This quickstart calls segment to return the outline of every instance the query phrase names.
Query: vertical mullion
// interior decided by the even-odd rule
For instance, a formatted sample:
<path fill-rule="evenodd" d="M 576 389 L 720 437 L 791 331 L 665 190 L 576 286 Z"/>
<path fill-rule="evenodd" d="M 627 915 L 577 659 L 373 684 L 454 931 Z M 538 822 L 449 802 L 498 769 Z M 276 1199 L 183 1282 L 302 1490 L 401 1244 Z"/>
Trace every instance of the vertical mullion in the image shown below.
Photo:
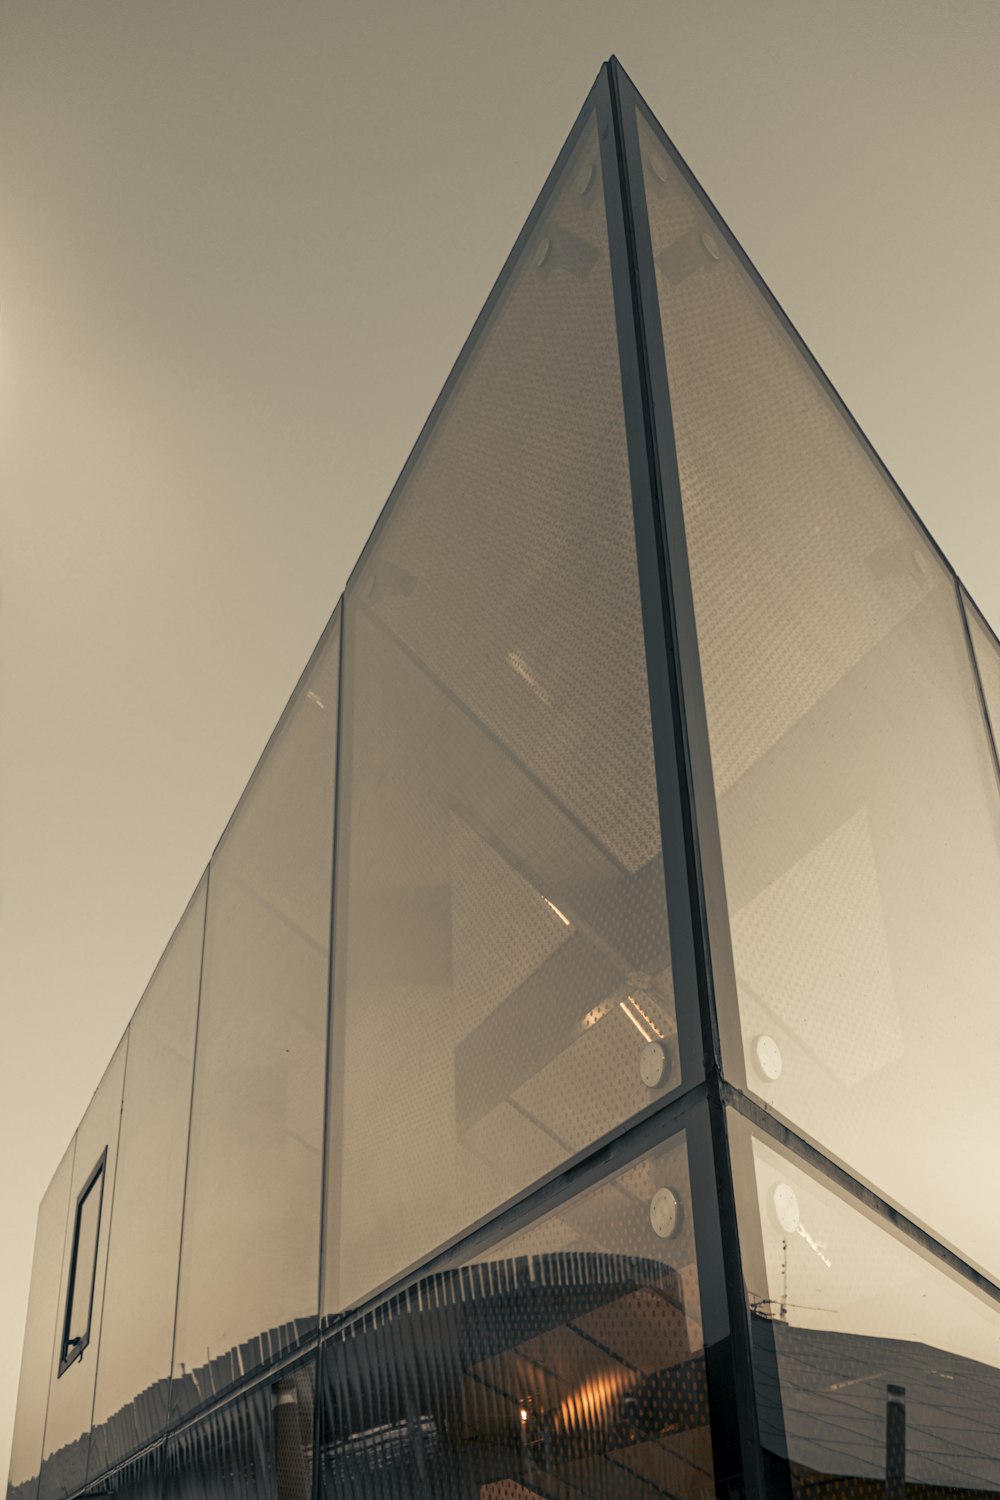
<path fill-rule="evenodd" d="M 182 1271 L 185 1246 L 185 1227 L 191 1159 L 193 1114 L 199 1050 L 202 1028 L 202 1007 L 209 907 L 211 892 L 212 860 L 203 875 L 205 892 L 194 1037 L 192 1051 L 192 1068 L 189 1101 L 178 1248 L 174 1309 L 171 1338 L 171 1349 L 166 1396 L 165 1431 L 169 1433 L 172 1423 L 172 1411 L 174 1395 L 174 1371 L 177 1353 L 177 1328 L 179 1316 Z M 165 1477 L 165 1471 L 161 1478 L 161 1495 Z"/>
<path fill-rule="evenodd" d="M 335 1107 L 341 1107 L 340 1074 L 337 1070 L 338 1098 L 334 1100 L 334 1084 L 337 1041 L 342 1037 L 342 1027 L 335 1028 L 337 994 L 338 910 L 338 874 L 343 878 L 343 868 L 339 852 L 341 824 L 346 808 L 347 789 L 345 772 L 347 757 L 345 746 L 346 594 L 341 596 L 338 647 L 339 652 L 331 867 L 327 1026 L 325 1060 L 321 1193 L 320 1255 L 318 1289 L 318 1325 L 320 1337 L 315 1351 L 311 1491 L 312 1500 L 318 1500 L 322 1492 L 321 1458 L 323 1434 L 323 1410 L 325 1387 L 325 1354 L 322 1333 L 326 1317 L 325 1306 L 328 1298 L 327 1253 L 332 1220 L 335 1232 L 339 1233 L 339 1202 L 337 1215 L 330 1216 L 333 1175 L 339 1182 L 340 1141 L 343 1130 L 338 1130 L 335 1148 L 331 1143 L 332 1123 Z"/>
<path fill-rule="evenodd" d="M 323 1137 L 321 1151 L 321 1188 L 318 1287 L 318 1327 L 323 1325 L 326 1284 L 326 1242 L 328 1230 L 328 1179 L 330 1171 L 330 1153 L 331 1087 L 333 1052 L 332 1045 L 335 961 L 338 823 L 340 814 L 341 792 L 342 733 L 344 698 L 344 597 L 339 602 L 338 666 L 336 712 L 336 737 L 333 773 L 334 782 L 331 854 L 330 907 L 327 989 L 327 1013 L 323 1116 Z"/>
<path fill-rule="evenodd" d="M 608 97 L 599 104 L 602 159 L 635 526 L 640 596 L 645 636 L 653 741 L 682 1070 L 687 1081 L 703 1070 L 708 1080 L 708 1127 L 692 1162 L 699 1272 L 705 1322 L 713 1453 L 718 1492 L 763 1500 L 765 1489 L 752 1370 L 749 1312 L 743 1275 L 729 1145 L 721 1088 L 723 1056 L 739 1070 L 742 1056 L 735 1005 L 735 983 L 710 752 L 673 425 L 638 135 L 637 96 L 614 58 L 607 64 Z M 723 988 L 722 1035 L 715 986 Z"/>

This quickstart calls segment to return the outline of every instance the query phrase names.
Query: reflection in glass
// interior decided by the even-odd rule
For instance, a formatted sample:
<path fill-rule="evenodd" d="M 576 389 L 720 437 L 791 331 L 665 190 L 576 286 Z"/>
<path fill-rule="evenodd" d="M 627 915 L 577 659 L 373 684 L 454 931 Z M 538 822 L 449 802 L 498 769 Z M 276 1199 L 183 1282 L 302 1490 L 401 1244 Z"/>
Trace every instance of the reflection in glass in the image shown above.
<path fill-rule="evenodd" d="M 338 1288 L 335 1243 L 330 1246 L 327 1311 L 350 1305 L 680 1082 L 631 501 L 597 134 L 590 117 L 521 258 L 347 594 L 343 836 L 338 861 L 340 969 L 335 1004 L 344 1052 L 332 1086 L 333 1222 L 341 1226 Z"/>
<path fill-rule="evenodd" d="M 199 1423 L 188 1427 L 168 1441 L 162 1500 L 311 1500 L 315 1386 L 314 1358 L 268 1380 Z"/>
<path fill-rule="evenodd" d="M 96 1500 L 100 1497 L 112 1495 L 118 1500 L 161 1500 L 161 1488 L 164 1447 L 161 1441 L 159 1445 L 149 1448 L 117 1467 L 108 1477 L 89 1487 L 84 1493 L 86 1500 Z"/>
<path fill-rule="evenodd" d="M 1000 1135 L 998 972 L 1000 965 L 1000 805 L 952 579 L 697 194 L 644 120 L 639 123 L 706 698 L 745 1055 L 728 1063 L 733 1077 L 743 1061 L 753 1092 L 973 1259 L 1000 1271 L 1000 1196 L 981 1192 L 978 1145 Z"/>
<path fill-rule="evenodd" d="M 42 1200 L 38 1215 L 9 1472 L 8 1500 L 34 1500 L 41 1461 L 47 1396 L 52 1367 L 57 1353 L 60 1278 L 71 1208 L 70 1197 L 75 1147 L 75 1136 L 63 1157 Z"/>
<path fill-rule="evenodd" d="M 77 1328 L 89 1322 L 90 1337 L 78 1358 L 63 1369 L 56 1349 L 52 1358 L 42 1467 L 38 1492 L 39 1500 L 61 1500 L 83 1486 L 86 1476 L 96 1372 L 100 1354 L 100 1337 L 109 1231 L 112 1222 L 117 1153 L 128 1040 L 127 1035 L 119 1045 L 77 1130 L 71 1193 L 71 1218 L 65 1244 L 58 1302 L 61 1338 L 64 1332 L 72 1279 L 75 1223 L 78 1203 L 83 1209 L 81 1230 L 98 1220 L 97 1256 L 84 1266 L 84 1282 L 77 1281 L 71 1318 L 78 1319 Z M 103 1156 L 104 1164 L 92 1209 L 82 1202 L 85 1190 Z M 102 1177 L 104 1212 L 99 1213 Z M 93 1288 L 88 1321 L 86 1306 Z"/>
<path fill-rule="evenodd" d="M 740 1229 L 750 1245 L 761 1236 L 764 1253 L 750 1291 L 761 1435 L 769 1452 L 789 1459 L 795 1497 L 828 1493 L 856 1496 L 963 1495 L 1000 1491 L 1000 1308 L 860 1208 L 755 1137 L 752 1150 L 760 1224 L 744 1221 Z M 849 1490 L 833 1482 L 849 1479 L 856 1483 Z"/>
<path fill-rule="evenodd" d="M 362 1317 L 323 1349 L 320 1478 L 324 1496 L 359 1495 L 385 1500 L 413 1493 L 498 1500 L 527 1496 L 714 1496 L 704 1357 L 685 1144 L 681 1135 L 469 1264 L 431 1274 Z"/>
<path fill-rule="evenodd" d="M 131 1022 L 101 1338 L 88 1473 L 91 1478 L 157 1435 L 165 1427 L 176 1294 L 182 1206 L 207 884 L 202 880 L 158 966 Z"/>
<path fill-rule="evenodd" d="M 317 1321 L 322 1148 L 340 617 L 335 617 L 314 655 L 214 855 L 210 869 L 171 1401 L 172 1417 L 191 1409 L 294 1344 Z"/>

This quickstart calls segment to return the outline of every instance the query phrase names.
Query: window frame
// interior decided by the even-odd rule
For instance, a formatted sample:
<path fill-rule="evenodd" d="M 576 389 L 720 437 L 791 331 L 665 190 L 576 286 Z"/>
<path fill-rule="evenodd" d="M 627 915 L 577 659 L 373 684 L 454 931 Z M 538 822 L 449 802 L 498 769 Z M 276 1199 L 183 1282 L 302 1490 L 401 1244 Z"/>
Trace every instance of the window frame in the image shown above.
<path fill-rule="evenodd" d="M 89 1174 L 77 1197 L 73 1213 L 73 1237 L 62 1317 L 57 1378 L 61 1377 L 82 1355 L 90 1341 L 97 1268 L 103 1210 L 103 1201 L 108 1150 L 106 1145 L 97 1162 Z M 85 1330 L 79 1339 L 69 1346 L 70 1325 L 79 1269 L 80 1236 L 82 1207 L 98 1183 L 99 1179 L 96 1226 L 92 1264 L 90 1268 L 90 1283 Z"/>

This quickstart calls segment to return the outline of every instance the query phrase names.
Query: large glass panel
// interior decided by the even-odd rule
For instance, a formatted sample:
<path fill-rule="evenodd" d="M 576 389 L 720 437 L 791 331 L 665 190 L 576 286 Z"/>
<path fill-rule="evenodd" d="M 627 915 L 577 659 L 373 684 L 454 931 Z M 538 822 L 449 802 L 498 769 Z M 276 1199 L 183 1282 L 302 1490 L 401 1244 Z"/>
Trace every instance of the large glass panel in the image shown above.
<path fill-rule="evenodd" d="M 282 1372 L 168 1441 L 162 1500 L 311 1500 L 315 1389 L 315 1356 L 308 1361 Z"/>
<path fill-rule="evenodd" d="M 742 1147 L 748 1172 L 742 1219 L 762 1439 L 769 1459 L 789 1461 L 793 1496 L 833 1495 L 894 1500 L 907 1496 L 961 1496 L 1000 1491 L 1000 1307 L 865 1209 L 761 1139 L 751 1139 L 745 1122 L 731 1115 L 730 1125 Z"/>
<path fill-rule="evenodd" d="M 964 600 L 986 707 L 994 740 L 1000 737 L 1000 644 L 976 607 L 966 595 Z"/>
<path fill-rule="evenodd" d="M 109 1230 L 113 1215 L 117 1152 L 128 1039 L 126 1035 L 117 1049 L 77 1130 L 70 1203 L 70 1222 L 64 1252 L 58 1299 L 58 1341 L 66 1328 L 73 1269 L 73 1222 L 84 1190 L 104 1156 L 102 1198 L 96 1259 L 92 1268 L 84 1266 L 88 1282 L 94 1277 L 89 1340 L 78 1357 L 60 1372 L 59 1358 L 53 1358 L 45 1431 L 44 1454 L 39 1487 L 39 1500 L 58 1500 L 82 1487 L 86 1478 L 96 1370 L 100 1353 L 100 1336 Z"/>
<path fill-rule="evenodd" d="M 726 1063 L 760 1098 L 975 1260 L 1000 1271 L 1000 1195 L 982 1192 L 982 1142 L 1000 1137 L 996 1060 L 1000 1053 L 1000 806 L 952 578 L 720 227 L 652 129 L 640 118 L 640 134 L 697 618 L 745 1054 Z"/>
<path fill-rule="evenodd" d="M 542 1218 L 530 1228 L 456 1269 L 436 1271 L 359 1318 L 324 1347 L 319 1458 L 322 1493 L 331 1500 L 346 1495 L 388 1500 L 415 1494 L 478 1500 L 663 1495 L 680 1499 L 715 1496 L 704 1352 L 685 1137 L 679 1135 Z"/>
<path fill-rule="evenodd" d="M 157 1435 L 165 1427 L 177 1285 L 178 1262 L 206 892 L 203 879 L 158 966 L 131 1023 L 116 1184 L 88 1475 L 94 1476 Z"/>
<path fill-rule="evenodd" d="M 331 1234 L 327 1310 L 351 1304 L 680 1082 L 627 455 L 597 129 L 587 117 L 559 178 L 422 445 L 347 596 L 343 839 L 338 858 L 338 976 L 334 1012 L 341 1039 L 333 1090 L 331 1158 L 343 1171 L 332 1183 L 342 1259 L 338 1282 Z"/>
<path fill-rule="evenodd" d="M 317 1322 L 324 1092 L 339 647 L 339 615 L 324 635 L 213 857 L 210 872 L 171 1400 L 173 1414 L 184 1413 L 293 1344 Z"/>
<path fill-rule="evenodd" d="M 59 1288 L 69 1216 L 75 1142 L 75 1136 L 61 1161 L 42 1200 L 38 1215 L 7 1490 L 8 1500 L 34 1500 L 41 1463 L 48 1390 L 56 1355 L 56 1345 L 59 1329 Z"/>

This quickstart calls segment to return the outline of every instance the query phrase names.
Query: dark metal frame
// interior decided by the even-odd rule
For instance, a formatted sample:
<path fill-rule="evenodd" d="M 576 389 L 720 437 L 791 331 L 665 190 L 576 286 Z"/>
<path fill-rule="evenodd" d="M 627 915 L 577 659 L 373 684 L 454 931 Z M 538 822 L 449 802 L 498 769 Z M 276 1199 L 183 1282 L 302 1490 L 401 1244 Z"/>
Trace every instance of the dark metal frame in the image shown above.
<path fill-rule="evenodd" d="M 706 1340 L 716 1481 L 721 1492 L 765 1496 L 750 1365 L 750 1330 L 724 1117 L 718 1092 L 723 1054 L 716 986 L 736 998 L 715 800 L 668 381 L 638 138 L 638 95 L 614 57 L 606 65 L 609 129 L 600 131 L 606 159 L 605 187 L 634 508 L 640 595 L 644 617 L 654 748 L 679 1034 L 702 1038 L 701 1067 L 707 1080 L 709 1128 L 692 1169 L 692 1183 L 712 1182 L 716 1201 L 700 1205 L 703 1228 L 711 1214 L 714 1232 L 707 1247 L 703 1232 L 699 1278 L 704 1316 L 717 1337 Z M 734 1004 L 721 1006 L 722 1025 L 735 1015 Z"/>
<path fill-rule="evenodd" d="M 74 1209 L 73 1234 L 61 1327 L 57 1379 L 61 1377 L 81 1356 L 90 1342 L 103 1216 L 103 1204 L 106 1181 L 105 1173 L 108 1151 L 106 1145 L 79 1192 Z M 83 1205 L 98 1182 L 100 1183 L 97 1210 L 97 1221 L 94 1242 L 93 1262 L 89 1271 L 90 1280 L 85 1331 L 69 1352 L 70 1321 L 78 1276 L 81 1268 L 79 1259 L 81 1219 Z"/>

